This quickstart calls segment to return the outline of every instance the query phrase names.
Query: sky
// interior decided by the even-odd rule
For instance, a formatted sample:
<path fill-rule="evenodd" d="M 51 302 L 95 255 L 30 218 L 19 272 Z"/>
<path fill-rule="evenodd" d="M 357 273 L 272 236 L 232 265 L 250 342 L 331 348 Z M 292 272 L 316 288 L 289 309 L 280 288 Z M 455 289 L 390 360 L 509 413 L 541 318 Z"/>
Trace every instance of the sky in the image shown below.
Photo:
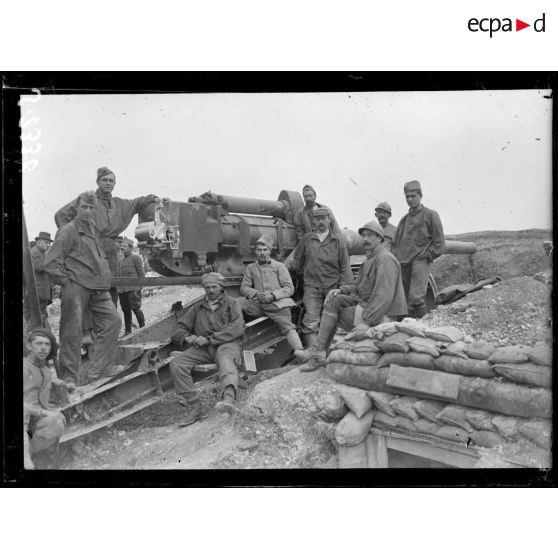
<path fill-rule="evenodd" d="M 96 168 L 106 165 L 116 173 L 116 185 L 113 195 L 128 199 L 152 193 L 178 201 L 207 192 L 275 200 L 282 189 L 300 191 L 308 183 L 317 190 L 317 200 L 331 207 L 341 227 L 355 229 L 374 218 L 374 207 L 383 200 L 391 203 L 393 225 L 407 212 L 402 184 L 415 179 L 422 183 L 424 205 L 438 211 L 447 234 L 494 230 L 515 230 L 552 227 L 552 100 L 543 98 L 549 90 L 515 90 L 511 91 L 217 94 L 142 94 L 44 95 L 26 96 L 21 99 L 24 158 L 23 189 L 24 208 L 30 239 L 43 230 L 55 234 L 54 212 L 84 190 L 96 188 Z M 125 234 L 133 238 L 136 217 Z"/>

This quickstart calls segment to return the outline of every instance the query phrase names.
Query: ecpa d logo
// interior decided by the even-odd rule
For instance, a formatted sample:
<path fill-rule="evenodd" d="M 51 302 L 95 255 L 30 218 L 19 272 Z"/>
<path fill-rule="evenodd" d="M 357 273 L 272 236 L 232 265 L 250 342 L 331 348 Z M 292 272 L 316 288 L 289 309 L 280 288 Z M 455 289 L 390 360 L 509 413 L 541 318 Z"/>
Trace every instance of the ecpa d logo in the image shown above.
<path fill-rule="evenodd" d="M 507 32 L 520 31 L 529 27 L 532 25 L 516 18 L 515 21 L 515 29 L 512 22 L 512 18 L 480 18 L 482 19 L 472 18 L 468 22 L 468 29 L 472 32 L 488 32 L 491 39 L 495 32 Z M 535 32 L 545 32 L 545 12 L 542 16 L 534 21 L 532 27 Z"/>

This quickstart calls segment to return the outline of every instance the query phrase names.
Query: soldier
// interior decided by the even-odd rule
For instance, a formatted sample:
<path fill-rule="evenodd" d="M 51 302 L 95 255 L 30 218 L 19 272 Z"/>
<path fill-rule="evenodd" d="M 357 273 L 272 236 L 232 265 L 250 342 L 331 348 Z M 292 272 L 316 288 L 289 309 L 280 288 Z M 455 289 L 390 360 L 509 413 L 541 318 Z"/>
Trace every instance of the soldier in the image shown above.
<path fill-rule="evenodd" d="M 244 273 L 240 289 L 240 293 L 244 298 L 239 299 L 242 309 L 247 315 L 255 317 L 267 316 L 276 323 L 283 335 L 285 335 L 290 346 L 294 351 L 295 357 L 303 348 L 301 341 L 291 320 L 291 308 L 295 303 L 291 296 L 294 292 L 294 287 L 287 267 L 282 263 L 272 259 L 270 255 L 274 240 L 269 235 L 263 235 L 257 240 L 255 248 L 257 261 L 248 265 Z"/>
<path fill-rule="evenodd" d="M 91 356 L 87 380 L 92 381 L 101 376 L 111 375 L 121 321 L 109 293 L 111 278 L 110 270 L 102 244 L 100 233 L 93 218 L 97 211 L 98 197 L 94 191 L 88 191 L 79 195 L 76 201 L 77 215 L 73 220 L 58 230 L 54 242 L 45 259 L 45 270 L 53 282 L 62 285 L 61 295 L 60 342 L 60 363 L 61 377 L 77 383 L 81 358 L 82 322 L 85 310 L 89 310 L 92 316 L 95 339 Z"/>
<path fill-rule="evenodd" d="M 53 293 L 53 286 L 44 269 L 44 265 L 45 255 L 52 242 L 51 234 L 47 232 L 41 232 L 35 239 L 35 245 L 30 251 L 35 278 L 35 281 L 39 302 L 40 311 L 44 327 L 50 329 L 50 325 L 48 321 L 48 315 L 47 306 L 52 303 Z M 25 298 L 24 308 L 26 321 L 29 321 L 29 308 L 26 296 Z"/>
<path fill-rule="evenodd" d="M 316 340 L 319 323 L 324 301 L 329 291 L 354 282 L 353 274 L 351 270 L 348 252 L 343 238 L 336 234 L 331 227 L 332 223 L 328 208 L 321 207 L 313 210 L 316 231 L 306 234 L 299 243 L 295 251 L 291 271 L 302 270 L 304 289 L 303 302 L 305 310 L 301 330 L 304 335 L 307 347 L 312 346 Z"/>
<path fill-rule="evenodd" d="M 383 230 L 377 222 L 369 222 L 359 229 L 359 233 L 362 237 L 366 255 L 366 259 L 361 266 L 355 283 L 331 290 L 326 299 L 315 346 L 304 351 L 300 356 L 303 361 L 313 360 L 317 366 L 302 369 L 309 371 L 324 363 L 326 358 L 326 353 L 338 326 L 346 330 L 356 329 L 363 331 L 382 322 L 397 318 L 406 313 L 406 303 L 401 278 L 401 270 L 397 259 L 383 247 Z"/>
<path fill-rule="evenodd" d="M 178 346 L 185 344 L 189 346 L 169 363 L 176 391 L 185 406 L 191 407 L 181 426 L 187 426 L 207 416 L 207 412 L 203 407 L 194 386 L 191 374 L 193 366 L 216 361 L 218 365 L 221 393 L 221 400 L 215 407 L 221 412 L 234 411 L 238 386 L 238 368 L 241 363 L 241 349 L 240 342 L 244 332 L 244 322 L 238 300 L 225 294 L 223 288 L 224 277 L 220 273 L 212 272 L 202 276 L 202 282 L 206 295 L 204 299 L 193 305 L 175 325 L 171 333 L 171 340 Z"/>
<path fill-rule="evenodd" d="M 27 336 L 27 347 L 28 353 L 23 360 L 24 429 L 23 435 L 24 445 L 24 466 L 27 470 L 35 468 L 31 455 L 38 452 L 51 454 L 45 458 L 51 457 L 56 452 L 59 440 L 63 433 L 66 423 L 65 417 L 58 411 L 49 408 L 50 390 L 52 384 L 65 384 L 54 375 L 46 362 L 50 359 L 55 359 L 57 350 L 56 340 L 51 332 L 43 328 L 36 328 Z M 65 385 L 71 391 L 76 387 L 72 384 Z"/>
<path fill-rule="evenodd" d="M 408 315 L 419 319 L 427 313 L 425 299 L 432 262 L 443 253 L 445 240 L 442 224 L 438 213 L 422 205 L 422 192 L 420 183 L 414 180 L 404 184 L 404 191 L 409 210 L 408 214 L 403 217 L 399 223 L 392 241 L 392 251 L 399 261 L 401 265 L 403 284 L 408 305 Z"/>
<path fill-rule="evenodd" d="M 391 251 L 392 243 L 393 236 L 396 230 L 396 228 L 393 224 L 389 223 L 389 220 L 392 215 L 391 205 L 387 202 L 381 202 L 375 209 L 375 215 L 377 220 L 383 229 L 384 235 L 384 247 L 389 251 Z"/>
<path fill-rule="evenodd" d="M 340 230 L 332 211 L 326 206 L 317 202 L 316 201 L 316 190 L 310 185 L 305 185 L 302 192 L 305 206 L 298 211 L 294 217 L 294 222 L 297 240 L 301 240 L 304 235 L 315 231 L 313 217 L 314 211 L 319 208 L 324 208 L 328 210 L 331 221 L 331 226 L 332 230 L 336 235 L 340 236 L 341 234 Z"/>
<path fill-rule="evenodd" d="M 96 192 L 97 201 L 94 221 L 101 232 L 103 248 L 108 259 L 111 275 L 116 277 L 117 265 L 117 248 L 116 237 L 127 228 L 136 214 L 146 212 L 150 205 L 160 201 L 158 197 L 152 194 L 130 200 L 113 197 L 112 192 L 116 184 L 114 172 L 106 167 L 102 167 L 97 170 L 97 182 L 98 188 Z M 55 215 L 55 222 L 59 228 L 73 220 L 77 213 L 76 201 L 72 201 L 59 210 Z M 116 307 L 118 299 L 117 290 L 114 286 L 110 291 L 111 299 Z"/>
<path fill-rule="evenodd" d="M 141 289 L 136 286 L 122 286 L 118 288 L 120 305 L 124 315 L 125 335 L 131 334 L 132 330 L 132 312 L 134 313 L 138 321 L 139 328 L 144 327 L 145 321 L 143 313 L 141 309 Z M 122 243 L 121 251 L 122 255 L 118 262 L 118 276 L 125 278 L 143 278 L 145 275 L 142 258 L 138 255 L 131 253 L 135 243 L 132 240 L 125 238 Z"/>

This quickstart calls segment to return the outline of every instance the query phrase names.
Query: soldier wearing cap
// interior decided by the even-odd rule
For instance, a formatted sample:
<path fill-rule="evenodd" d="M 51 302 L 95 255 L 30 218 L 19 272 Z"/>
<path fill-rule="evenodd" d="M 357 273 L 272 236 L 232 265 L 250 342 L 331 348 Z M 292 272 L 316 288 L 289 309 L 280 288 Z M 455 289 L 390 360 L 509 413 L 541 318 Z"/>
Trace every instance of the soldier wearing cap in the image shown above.
<path fill-rule="evenodd" d="M 302 190 L 305 206 L 299 210 L 297 212 L 294 217 L 294 223 L 296 232 L 297 240 L 301 240 L 304 235 L 315 231 L 315 225 L 313 217 L 315 210 L 320 208 L 328 210 L 331 221 L 331 227 L 333 232 L 340 236 L 341 232 L 331 209 L 323 204 L 316 202 L 317 195 L 315 189 L 310 185 L 305 185 Z"/>
<path fill-rule="evenodd" d="M 108 259 L 109 267 L 112 276 L 116 276 L 117 268 L 117 244 L 116 239 L 129 225 L 136 214 L 147 218 L 153 204 L 158 203 L 160 198 L 152 194 L 128 200 L 112 196 L 116 181 L 114 172 L 106 167 L 102 167 L 97 170 L 97 188 L 96 193 L 97 201 L 94 222 L 101 232 L 103 248 Z M 74 219 L 77 213 L 77 207 L 75 201 L 71 201 L 55 213 L 55 223 L 59 228 Z M 114 286 L 110 291 L 111 298 L 116 307 L 118 299 L 117 290 Z"/>
<path fill-rule="evenodd" d="M 44 270 L 45 255 L 49 248 L 52 242 L 51 234 L 47 232 L 40 232 L 35 239 L 35 245 L 30 251 L 35 278 L 35 282 L 36 286 L 43 326 L 49 329 L 48 315 L 47 306 L 52 303 L 53 293 L 53 285 Z M 25 319 L 29 322 L 29 305 L 25 296 L 24 309 Z"/>
<path fill-rule="evenodd" d="M 132 311 L 137 318 L 139 327 L 144 327 L 145 321 L 143 313 L 141 309 L 141 288 L 134 286 L 119 286 L 118 291 L 119 301 L 124 315 L 125 335 L 131 334 L 132 330 Z M 122 254 L 118 261 L 117 269 L 118 277 L 127 278 L 141 278 L 145 277 L 145 273 L 142 259 L 139 255 L 131 253 L 135 243 L 130 239 L 124 237 L 121 247 Z"/>
<path fill-rule="evenodd" d="M 303 302 L 305 310 L 301 330 L 304 335 L 307 346 L 312 346 L 315 342 L 324 301 L 329 292 L 342 286 L 352 284 L 354 280 L 347 248 L 343 237 L 332 231 L 329 210 L 322 207 L 314 210 L 315 231 L 305 235 L 298 244 L 294 253 L 293 262 L 291 266 L 292 271 L 302 271 L 304 288 Z"/>
<path fill-rule="evenodd" d="M 366 259 L 361 266 L 355 283 L 330 291 L 326 299 L 315 346 L 304 351 L 300 358 L 305 361 L 313 360 L 314 365 L 302 370 L 309 371 L 325 362 L 326 353 L 338 326 L 346 330 L 356 329 L 363 330 L 406 314 L 406 303 L 401 278 L 400 266 L 395 257 L 383 247 L 383 229 L 377 222 L 369 222 L 359 229 L 359 233 L 362 237 L 366 255 Z"/>
<path fill-rule="evenodd" d="M 215 407 L 221 412 L 229 412 L 234 409 L 238 385 L 238 368 L 241 363 L 241 340 L 244 333 L 244 321 L 238 300 L 225 294 L 223 288 L 224 278 L 220 273 L 212 272 L 202 276 L 202 284 L 205 290 L 205 297 L 187 310 L 183 317 L 178 320 L 171 332 L 171 340 L 178 346 L 187 345 L 186 349 L 173 358 L 170 364 L 170 368 L 174 382 L 175 389 L 183 405 L 191 407 L 181 425 L 186 426 L 208 416 L 201 403 L 192 379 L 191 370 L 195 365 L 215 362 L 218 364 L 221 393 L 221 400 Z"/>
<path fill-rule="evenodd" d="M 81 352 L 82 329 L 85 311 L 89 311 L 92 317 L 95 340 L 90 360 L 87 378 L 79 378 L 86 382 L 114 372 L 113 365 L 121 320 L 109 294 L 111 275 L 106 255 L 104 251 L 100 232 L 94 220 L 97 209 L 98 198 L 94 190 L 81 193 L 75 202 L 77 213 L 74 219 L 59 229 L 52 246 L 45 257 L 45 270 L 52 282 L 61 285 L 60 352 L 60 369 L 62 378 L 78 383 Z"/>
<path fill-rule="evenodd" d="M 276 323 L 281 333 L 286 336 L 287 340 L 295 355 L 302 351 L 303 347 L 295 326 L 292 322 L 290 308 L 296 304 L 291 297 L 294 292 L 293 282 L 286 265 L 271 258 L 271 251 L 273 247 L 273 238 L 267 235 L 262 235 L 255 244 L 256 262 L 251 263 L 246 267 L 239 292 L 244 298 L 239 299 L 243 312 L 249 316 L 256 317 L 266 316 Z"/>
<path fill-rule="evenodd" d="M 381 202 L 376 206 L 375 211 L 375 216 L 379 224 L 382 226 L 384 234 L 384 246 L 387 250 L 391 251 L 392 241 L 396 228 L 393 224 L 389 223 L 389 220 L 392 215 L 392 210 L 390 204 L 387 202 Z"/>
<path fill-rule="evenodd" d="M 445 241 L 442 224 L 438 213 L 422 205 L 422 192 L 420 183 L 414 180 L 404 184 L 404 191 L 409 210 L 408 214 L 403 217 L 399 223 L 392 241 L 392 251 L 401 264 L 402 278 L 408 305 L 408 314 L 413 317 L 421 319 L 427 312 L 425 301 L 432 262 L 443 253 Z"/>

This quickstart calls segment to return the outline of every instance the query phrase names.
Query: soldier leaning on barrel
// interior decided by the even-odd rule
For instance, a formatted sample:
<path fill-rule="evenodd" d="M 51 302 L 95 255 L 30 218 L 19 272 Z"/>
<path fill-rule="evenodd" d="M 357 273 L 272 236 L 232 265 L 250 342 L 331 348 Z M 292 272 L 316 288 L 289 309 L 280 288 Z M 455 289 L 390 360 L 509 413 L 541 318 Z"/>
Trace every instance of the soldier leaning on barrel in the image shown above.
<path fill-rule="evenodd" d="M 58 230 L 54 242 L 45 259 L 45 270 L 52 281 L 62 286 L 61 294 L 60 341 L 60 376 L 78 384 L 81 355 L 82 325 L 85 311 L 89 311 L 92 317 L 95 339 L 86 380 L 92 381 L 101 376 L 112 374 L 121 320 L 110 296 L 111 274 L 102 243 L 100 232 L 93 220 L 97 207 L 98 199 L 94 191 L 88 191 L 79 195 L 75 203 L 77 207 L 77 215 L 73 220 Z"/>
<path fill-rule="evenodd" d="M 427 312 L 425 301 L 432 262 L 443 253 L 445 240 L 442 224 L 438 213 L 422 205 L 422 192 L 420 183 L 414 180 L 404 184 L 404 191 L 409 210 L 408 214 L 400 220 L 392 241 L 392 251 L 399 261 L 401 265 L 403 284 L 408 305 L 408 313 L 411 317 L 422 318 Z"/>
<path fill-rule="evenodd" d="M 294 222 L 297 241 L 299 241 L 304 235 L 315 231 L 315 227 L 313 217 L 315 210 L 321 208 L 328 210 L 331 220 L 331 227 L 334 233 L 341 236 L 341 232 L 331 209 L 324 205 L 316 202 L 317 195 L 315 189 L 310 185 L 305 185 L 302 192 L 305 205 L 304 207 L 297 211 L 294 217 Z"/>
<path fill-rule="evenodd" d="M 301 330 L 305 338 L 307 348 L 315 343 L 324 301 L 329 292 L 342 286 L 352 284 L 354 280 L 347 248 L 342 236 L 334 232 L 331 227 L 332 223 L 329 210 L 323 206 L 314 210 L 313 215 L 315 226 L 315 231 L 305 235 L 297 245 L 291 265 L 291 271 L 302 271 L 304 288 L 303 301 L 305 312 L 302 322 Z"/>
<path fill-rule="evenodd" d="M 98 188 L 96 192 L 97 201 L 94 221 L 101 233 L 103 248 L 107 257 L 110 271 L 112 276 L 116 276 L 117 266 L 117 246 L 116 239 L 129 225 L 135 215 L 146 211 L 152 204 L 160 201 L 156 195 L 151 194 L 129 200 L 112 196 L 116 181 L 114 172 L 106 167 L 102 167 L 97 170 L 97 184 Z M 76 201 L 72 201 L 55 213 L 55 222 L 59 228 L 73 219 L 77 213 Z M 111 299 L 116 307 L 118 298 L 116 287 L 111 287 L 110 291 Z"/>
<path fill-rule="evenodd" d="M 188 309 L 182 318 L 178 320 L 171 332 L 171 340 L 178 346 L 187 345 L 187 349 L 176 355 L 169 365 L 174 382 L 175 390 L 185 406 L 190 406 L 188 414 L 184 417 L 181 426 L 187 426 L 207 416 L 207 412 L 202 405 L 192 379 L 191 370 L 196 365 L 217 362 L 221 389 L 221 400 L 215 407 L 221 412 L 234 410 L 238 385 L 238 368 L 241 363 L 241 342 L 244 331 L 244 321 L 238 300 L 225 294 L 223 288 L 224 278 L 220 273 L 212 272 L 202 276 L 202 284 L 206 293 L 205 298 Z"/>
<path fill-rule="evenodd" d="M 124 315 L 125 335 L 131 334 L 132 330 L 132 312 L 134 313 L 138 321 L 139 328 L 144 327 L 145 321 L 143 313 L 141 309 L 141 289 L 136 286 L 119 286 L 118 291 L 119 301 Z M 125 278 L 141 278 L 145 277 L 145 273 L 142 258 L 138 255 L 131 253 L 135 243 L 130 239 L 125 238 L 122 243 L 121 250 L 121 256 L 118 258 L 117 267 L 118 276 Z"/>
<path fill-rule="evenodd" d="M 338 326 L 346 330 L 365 330 L 385 321 L 395 320 L 406 313 L 406 303 L 401 278 L 400 265 L 394 256 L 383 247 L 383 230 L 377 222 L 369 222 L 359 229 L 359 233 L 362 237 L 366 255 L 366 259 L 361 266 L 355 283 L 331 290 L 326 299 L 315 346 L 298 355 L 301 360 L 307 361 L 312 360 L 317 366 L 325 362 L 326 352 L 333 339 Z M 302 371 L 309 371 L 315 367 L 302 368 Z"/>
<path fill-rule="evenodd" d="M 249 316 L 256 317 L 267 316 L 278 326 L 281 333 L 285 335 L 290 346 L 294 351 L 295 357 L 303 348 L 302 344 L 291 318 L 291 307 L 296 305 L 291 297 L 294 292 L 293 282 L 285 264 L 272 259 L 270 255 L 273 247 L 273 238 L 267 235 L 262 235 L 256 242 L 255 249 L 257 261 L 246 266 L 241 284 L 240 292 L 243 297 L 239 299 L 243 312 Z"/>

